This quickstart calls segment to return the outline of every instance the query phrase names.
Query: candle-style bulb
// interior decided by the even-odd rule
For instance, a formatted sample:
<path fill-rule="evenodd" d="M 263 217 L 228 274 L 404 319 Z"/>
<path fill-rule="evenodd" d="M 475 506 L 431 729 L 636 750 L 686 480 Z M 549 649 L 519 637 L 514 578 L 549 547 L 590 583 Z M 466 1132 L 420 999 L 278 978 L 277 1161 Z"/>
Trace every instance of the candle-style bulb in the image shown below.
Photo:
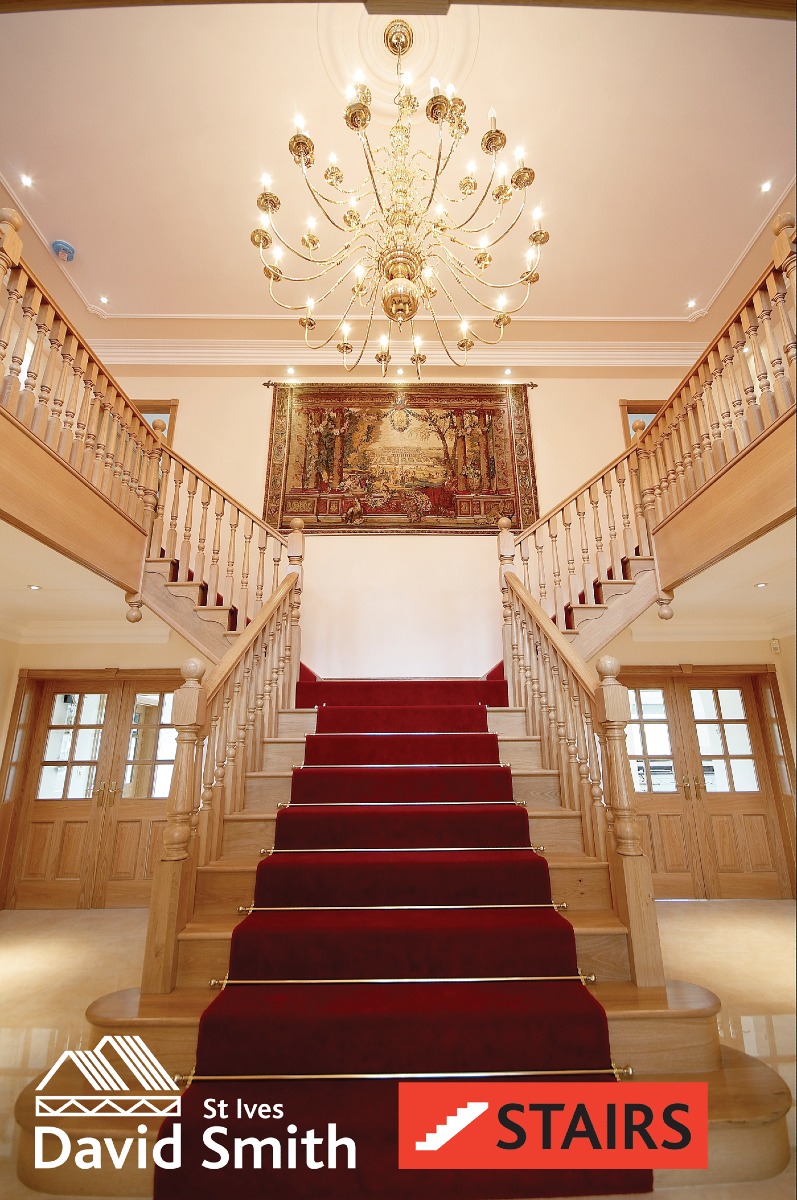
<path fill-rule="evenodd" d="M 430 80 L 430 88 L 433 96 L 438 96 L 440 93 L 440 83 L 438 79 L 433 76 Z"/>
<path fill-rule="evenodd" d="M 491 107 L 488 113 L 488 118 L 490 122 L 490 128 L 492 132 L 496 129 L 497 121 L 497 114 L 495 108 Z"/>
<path fill-rule="evenodd" d="M 294 122 L 296 130 L 296 133 L 301 133 L 305 132 L 305 124 L 303 116 L 297 113 L 294 117 Z"/>
<path fill-rule="evenodd" d="M 263 173 L 261 176 L 261 182 L 262 186 L 266 188 L 270 188 L 272 183 L 272 177 L 267 173 Z"/>

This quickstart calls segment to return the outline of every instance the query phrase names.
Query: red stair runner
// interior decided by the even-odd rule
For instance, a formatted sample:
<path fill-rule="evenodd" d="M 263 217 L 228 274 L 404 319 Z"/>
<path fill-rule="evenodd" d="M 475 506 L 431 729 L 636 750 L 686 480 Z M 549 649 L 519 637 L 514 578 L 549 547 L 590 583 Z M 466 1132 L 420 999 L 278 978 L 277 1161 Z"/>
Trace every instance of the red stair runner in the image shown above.
<path fill-rule="evenodd" d="M 321 681 L 304 668 L 297 689 L 297 707 L 319 707 L 318 733 L 307 738 L 306 767 L 293 771 L 292 804 L 277 816 L 275 851 L 258 866 L 253 911 L 234 931 L 228 984 L 200 1018 L 196 1075 L 183 1100 L 183 1167 L 156 1171 L 155 1199 L 210 1200 L 231 1193 L 257 1200 L 500 1200 L 651 1191 L 650 1171 L 399 1171 L 397 1162 L 397 1075 L 434 1072 L 443 1078 L 465 1072 L 515 1072 L 608 1071 L 611 1062 L 605 1011 L 581 981 L 546 978 L 577 973 L 573 927 L 552 908 L 548 864 L 530 848 L 527 815 L 512 799 L 510 771 L 499 766 L 497 737 L 486 732 L 485 705 L 507 704 L 503 679 L 430 681 Z M 335 1153 L 336 1169 L 311 1169 L 300 1154 L 295 1168 L 254 1168 L 251 1151 L 239 1168 L 204 1169 L 205 1098 L 228 1099 L 225 1140 L 285 1136 L 285 1121 L 321 1134 L 334 1121 L 338 1137 L 356 1141 L 356 1169 L 349 1169 L 345 1143 Z M 283 1104 L 284 1122 L 255 1122 L 235 1116 L 237 1102 Z M 269 1081 L 219 1076 L 291 1076 Z M 379 1075 L 375 1080 L 321 1077 Z"/>

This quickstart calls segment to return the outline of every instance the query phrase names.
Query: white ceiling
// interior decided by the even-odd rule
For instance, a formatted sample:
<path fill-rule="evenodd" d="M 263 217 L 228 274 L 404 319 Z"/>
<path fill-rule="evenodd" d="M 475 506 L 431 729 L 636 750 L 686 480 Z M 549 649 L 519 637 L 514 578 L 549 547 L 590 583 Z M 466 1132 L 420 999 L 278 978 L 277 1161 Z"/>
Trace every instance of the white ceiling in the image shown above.
<path fill-rule="evenodd" d="M 386 18 L 368 16 L 361 4 L 324 5 L 295 3 L 44 12 L 0 16 L 3 51 L 0 97 L 4 113 L 0 173 L 27 217 L 48 241 L 64 237 L 78 248 L 69 274 L 90 306 L 109 296 L 108 317 L 259 317 L 273 314 L 249 232 L 256 222 L 261 173 L 268 170 L 297 229 L 310 212 L 301 178 L 286 149 L 296 110 L 304 114 L 321 169 L 331 148 L 352 165 L 353 137 L 343 124 L 341 85 L 361 57 L 385 75 L 394 65 L 379 45 Z M 538 177 L 531 191 L 552 234 L 527 314 L 535 318 L 678 322 L 678 338 L 689 339 L 687 299 L 705 309 L 794 181 L 794 53 L 791 27 L 780 22 L 657 13 L 453 5 L 448 17 L 411 18 L 418 26 L 421 67 L 434 60 L 466 100 L 472 132 L 462 161 L 481 157 L 477 145 L 492 103 L 513 147 L 522 143 Z M 268 323 L 269 336 L 293 338 L 293 325 Z M 376 114 L 370 131 L 375 142 L 387 123 Z M 20 173 L 32 175 L 33 188 L 20 187 Z M 424 101 L 429 80 L 416 80 Z"/>

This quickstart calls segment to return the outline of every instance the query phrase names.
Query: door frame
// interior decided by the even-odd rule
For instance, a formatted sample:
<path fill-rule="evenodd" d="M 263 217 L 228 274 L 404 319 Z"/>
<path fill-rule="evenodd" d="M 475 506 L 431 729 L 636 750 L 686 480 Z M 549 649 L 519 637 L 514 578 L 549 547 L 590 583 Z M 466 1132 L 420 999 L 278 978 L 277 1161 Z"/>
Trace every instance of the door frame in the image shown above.
<path fill-rule="evenodd" d="M 627 680 L 657 682 L 668 680 L 687 684 L 692 680 L 698 685 L 703 678 L 750 677 L 755 706 L 755 715 L 761 733 L 762 767 L 766 774 L 766 785 L 772 801 L 775 824 L 781 839 L 780 850 L 792 896 L 797 889 L 795 874 L 795 852 L 797 848 L 797 838 L 795 834 L 795 799 L 794 795 L 795 763 L 778 681 L 777 670 L 774 664 L 676 664 L 653 666 L 624 665 L 618 679 L 622 684 Z M 764 706 L 763 689 L 764 682 L 771 688 L 788 772 L 793 794 L 790 798 L 784 794 L 779 784 L 768 727 L 768 717 Z"/>
<path fill-rule="evenodd" d="M 29 788 L 31 773 L 38 770 L 39 763 L 33 761 L 32 751 L 42 719 L 42 702 L 47 684 L 63 681 L 67 685 L 85 688 L 101 689 L 103 685 L 147 680 L 177 690 L 183 682 L 179 666 L 150 668 L 100 668 L 88 670 L 23 668 L 19 670 L 0 769 L 0 909 L 7 907 L 9 892 L 12 884 L 17 844 L 30 814 L 31 792 Z M 27 700 L 29 708 L 22 739 L 17 745 L 23 706 Z"/>

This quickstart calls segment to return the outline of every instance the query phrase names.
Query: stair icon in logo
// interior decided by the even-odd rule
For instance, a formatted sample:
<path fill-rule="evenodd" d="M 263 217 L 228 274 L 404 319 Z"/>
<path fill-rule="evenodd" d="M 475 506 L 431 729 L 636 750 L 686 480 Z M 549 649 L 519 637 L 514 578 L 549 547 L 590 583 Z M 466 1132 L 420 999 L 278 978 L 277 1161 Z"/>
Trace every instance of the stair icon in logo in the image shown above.
<path fill-rule="evenodd" d="M 490 1107 L 487 1102 L 471 1102 L 459 1108 L 442 1123 L 438 1124 L 435 1130 L 431 1132 L 421 1141 L 416 1142 L 415 1147 L 416 1151 L 436 1151 L 449 1142 L 459 1133 L 471 1124 Z"/>

